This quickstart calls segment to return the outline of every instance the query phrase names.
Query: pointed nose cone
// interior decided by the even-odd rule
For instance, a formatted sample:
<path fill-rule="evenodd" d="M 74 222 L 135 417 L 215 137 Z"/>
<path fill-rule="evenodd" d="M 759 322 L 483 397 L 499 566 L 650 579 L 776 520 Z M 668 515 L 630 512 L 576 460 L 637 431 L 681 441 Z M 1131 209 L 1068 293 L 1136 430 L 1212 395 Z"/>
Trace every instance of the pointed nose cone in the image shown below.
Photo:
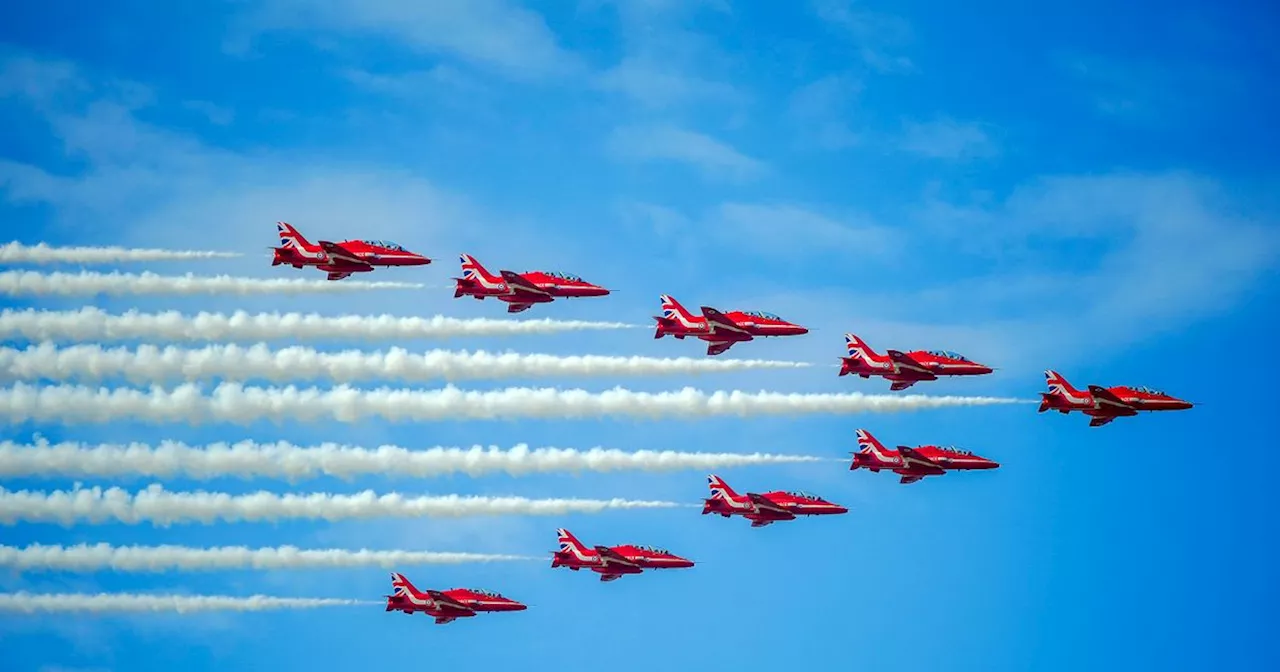
<path fill-rule="evenodd" d="M 587 296 L 606 296 L 611 294 L 611 290 L 595 285 L 587 285 Z"/>
<path fill-rule="evenodd" d="M 694 562 L 688 559 L 675 555 L 671 555 L 669 561 L 672 568 L 690 568 L 696 565 Z"/>
<path fill-rule="evenodd" d="M 428 265 L 433 261 L 429 258 L 419 254 L 413 254 L 409 259 L 407 265 Z"/>
<path fill-rule="evenodd" d="M 977 365 L 976 369 L 980 375 L 990 374 L 994 372 L 994 368 L 984 365 Z"/>
<path fill-rule="evenodd" d="M 514 600 L 508 600 L 508 604 L 507 609 L 513 611 L 520 611 L 527 610 L 527 605 Z"/>
<path fill-rule="evenodd" d="M 1175 410 L 1187 410 L 1193 408 L 1194 404 L 1191 402 L 1175 398 L 1174 397 L 1171 407 Z"/>
<path fill-rule="evenodd" d="M 848 513 L 849 509 L 843 506 L 834 504 L 830 504 L 829 512 L 832 514 L 844 514 Z"/>
<path fill-rule="evenodd" d="M 980 464 L 980 468 L 987 469 L 998 469 L 1001 465 L 996 461 L 984 458 Z"/>
<path fill-rule="evenodd" d="M 803 335 L 809 333 L 809 329 L 801 325 L 791 324 L 791 332 L 795 335 Z"/>

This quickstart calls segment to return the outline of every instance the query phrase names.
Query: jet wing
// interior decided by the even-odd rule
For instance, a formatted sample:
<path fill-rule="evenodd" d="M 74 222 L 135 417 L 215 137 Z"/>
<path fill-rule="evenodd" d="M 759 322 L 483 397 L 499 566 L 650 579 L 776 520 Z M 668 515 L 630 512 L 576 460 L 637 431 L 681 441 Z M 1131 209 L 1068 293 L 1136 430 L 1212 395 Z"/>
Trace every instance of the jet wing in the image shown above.
<path fill-rule="evenodd" d="M 598 545 L 593 548 L 599 555 L 606 565 L 610 564 L 623 565 L 634 567 L 638 567 L 637 564 L 629 560 L 609 547 Z"/>
<path fill-rule="evenodd" d="M 427 593 L 435 602 L 439 610 L 443 612 L 454 612 L 464 614 L 471 614 L 475 613 L 472 608 L 439 591 L 428 590 Z"/>
<path fill-rule="evenodd" d="M 789 510 L 781 506 L 764 496 L 756 493 L 748 493 L 747 497 L 756 507 L 762 513 L 775 517 L 787 519 L 791 519 L 795 517 Z"/>
<path fill-rule="evenodd" d="M 702 306 L 701 311 L 704 318 L 713 333 L 718 332 L 724 332 L 735 334 L 737 339 L 742 340 L 751 340 L 751 334 L 743 327 L 734 322 L 721 312 L 714 308 L 706 306 Z"/>
<path fill-rule="evenodd" d="M 893 350 L 887 350 L 887 354 L 899 372 L 907 374 L 918 380 L 936 380 L 937 376 L 931 371 L 901 351 Z"/>
<path fill-rule="evenodd" d="M 907 446 L 896 446 L 903 460 L 903 467 L 909 470 L 921 473 L 923 475 L 939 475 L 943 474 L 947 471 L 936 462 L 924 456 L 919 452 L 912 448 Z"/>
<path fill-rule="evenodd" d="M 341 245 L 330 241 L 319 241 L 318 244 L 329 256 L 331 261 L 338 265 L 345 266 L 349 265 L 367 270 L 372 270 L 372 266 L 349 250 Z"/>
<path fill-rule="evenodd" d="M 548 292 L 538 287 L 523 277 L 511 271 L 503 270 L 500 273 L 504 281 L 513 294 L 520 296 L 536 297 L 545 299 L 551 295 Z"/>
<path fill-rule="evenodd" d="M 1104 409 L 1109 413 L 1117 415 L 1136 415 L 1136 409 L 1115 395 L 1107 389 L 1096 385 L 1089 385 L 1088 389 L 1100 409 Z"/>
<path fill-rule="evenodd" d="M 723 342 L 710 342 L 707 348 L 707 356 L 713 356 L 721 354 L 729 349 L 734 343 L 734 341 L 727 341 Z"/>

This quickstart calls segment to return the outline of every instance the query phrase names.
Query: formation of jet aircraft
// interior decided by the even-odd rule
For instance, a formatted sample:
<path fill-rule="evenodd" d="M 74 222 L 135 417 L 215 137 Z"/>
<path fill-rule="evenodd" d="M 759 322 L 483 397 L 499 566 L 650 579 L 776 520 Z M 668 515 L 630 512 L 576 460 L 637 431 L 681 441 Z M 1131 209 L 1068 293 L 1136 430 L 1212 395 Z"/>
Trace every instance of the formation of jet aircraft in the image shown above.
<path fill-rule="evenodd" d="M 671 296 L 663 293 L 654 338 L 697 339 L 707 343 L 706 356 L 720 356 L 736 344 L 765 337 L 807 335 L 809 328 L 757 309 L 723 311 L 703 305 L 695 315 Z M 428 265 L 433 260 L 387 240 L 308 241 L 293 225 L 278 221 L 279 247 L 274 247 L 273 266 L 313 267 L 327 273 L 328 280 L 339 280 L 380 267 Z M 891 391 L 903 391 L 919 383 L 945 378 L 984 376 L 995 369 L 951 350 L 874 350 L 858 334 L 845 333 L 846 352 L 837 375 L 888 380 Z M 455 297 L 494 298 L 506 303 L 508 313 L 522 313 L 537 304 L 551 303 L 558 299 L 608 296 L 612 291 L 571 274 L 551 271 L 513 272 L 505 269 L 493 274 L 470 254 L 460 254 L 461 277 L 455 278 Z M 1057 371 L 1045 371 L 1048 391 L 1042 393 L 1038 412 L 1080 413 L 1090 418 L 1089 427 L 1099 427 L 1140 413 L 1191 409 L 1193 403 L 1148 387 L 1088 385 L 1085 390 L 1076 389 Z M 853 452 L 849 470 L 887 471 L 899 476 L 899 484 L 910 484 L 955 471 L 996 470 L 1002 465 L 973 451 L 950 445 L 898 445 L 889 449 L 866 429 L 856 429 L 857 450 Z M 709 495 L 703 500 L 702 514 L 745 518 L 753 529 L 803 517 L 847 514 L 846 507 L 802 491 L 736 492 L 718 475 L 707 476 Z M 650 570 L 692 568 L 696 563 L 661 547 L 633 544 L 587 546 L 565 528 L 556 530 L 559 549 L 552 552 L 551 567 L 594 572 L 603 583 Z M 427 614 L 439 625 L 489 612 L 524 611 L 528 606 L 495 592 L 479 589 L 419 590 L 401 573 L 392 573 L 392 594 L 386 596 L 386 611 Z"/>

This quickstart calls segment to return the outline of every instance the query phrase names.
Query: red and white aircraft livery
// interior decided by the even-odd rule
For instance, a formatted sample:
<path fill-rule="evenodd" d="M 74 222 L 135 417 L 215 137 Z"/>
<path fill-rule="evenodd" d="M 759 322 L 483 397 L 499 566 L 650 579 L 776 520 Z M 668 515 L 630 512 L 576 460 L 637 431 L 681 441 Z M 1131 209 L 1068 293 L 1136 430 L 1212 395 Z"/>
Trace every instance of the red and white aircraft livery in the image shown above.
<path fill-rule="evenodd" d="M 458 618 L 474 617 L 479 612 L 521 611 L 527 609 L 525 605 L 493 592 L 475 589 L 456 588 L 443 591 L 432 590 L 420 591 L 401 574 L 392 572 L 393 595 L 387 596 L 386 611 L 401 611 L 410 615 L 421 612 L 434 617 L 437 624 L 449 623 Z"/>
<path fill-rule="evenodd" d="M 847 333 L 845 337 L 848 356 L 841 358 L 842 366 L 838 376 L 855 374 L 865 378 L 876 375 L 892 382 L 890 389 L 894 391 L 904 390 L 921 381 L 931 381 L 943 376 L 966 376 L 990 374 L 994 369 L 975 362 L 953 351 L 936 350 L 903 352 L 890 349 L 883 355 L 877 353 L 855 334 Z"/>
<path fill-rule="evenodd" d="M 924 445 L 915 447 L 898 446 L 896 450 L 889 450 L 864 428 L 856 431 L 860 450 L 854 453 L 850 469 L 866 468 L 875 473 L 885 468 L 901 476 L 900 484 L 908 484 L 916 482 L 927 476 L 942 475 L 951 470 L 995 469 L 1000 466 L 997 462 L 978 456 L 971 452 L 951 446 Z"/>
<path fill-rule="evenodd" d="M 711 497 L 704 501 L 703 514 L 717 514 L 727 518 L 733 515 L 740 515 L 752 521 L 751 527 L 761 527 L 780 521 L 794 520 L 799 515 L 830 515 L 847 513 L 848 509 L 825 500 L 815 495 L 799 491 L 775 491 L 762 494 L 752 493 L 738 494 L 721 478 L 714 474 L 707 476 Z"/>
<path fill-rule="evenodd" d="M 808 328 L 786 321 L 774 314 L 758 311 L 733 311 L 723 313 L 714 308 L 701 306 L 701 316 L 695 316 L 669 295 L 660 295 L 663 316 L 655 316 L 657 327 L 654 338 L 658 339 L 670 334 L 679 340 L 692 336 L 708 342 L 707 355 L 714 356 L 727 351 L 734 343 L 753 340 L 757 337 L 801 335 L 808 333 Z"/>
<path fill-rule="evenodd" d="M 1076 390 L 1061 374 L 1048 369 L 1045 373 L 1049 389 L 1048 393 L 1041 393 L 1042 399 L 1038 412 L 1056 410 L 1065 415 L 1077 410 L 1091 417 L 1090 426 L 1095 427 L 1106 425 L 1119 417 L 1135 416 L 1141 411 L 1166 411 L 1191 409 L 1195 404 L 1172 396 L 1164 392 L 1145 387 L 1116 386 L 1107 388 L 1090 384 L 1087 391 Z"/>
<path fill-rule="evenodd" d="M 551 567 L 567 567 L 575 572 L 585 568 L 600 574 L 600 580 L 604 582 L 615 580 L 626 574 L 640 574 L 645 569 L 684 568 L 694 567 L 694 562 L 673 554 L 667 550 L 650 546 L 630 545 L 607 546 L 597 545 L 589 549 L 565 529 L 557 529 L 559 550 L 553 553 Z"/>
<path fill-rule="evenodd" d="M 383 240 L 344 240 L 336 243 L 322 240 L 314 244 L 310 242 L 291 225 L 278 221 L 277 225 L 281 246 L 274 248 L 273 266 L 285 264 L 298 268 L 314 266 L 323 271 L 328 271 L 328 280 L 339 280 L 348 277 L 353 273 L 369 272 L 380 266 L 414 266 L 430 264 L 432 259 L 409 251 L 394 242 Z"/>
<path fill-rule="evenodd" d="M 454 278 L 456 285 L 454 298 L 470 296 L 478 300 L 493 297 L 508 303 L 508 313 L 517 313 L 527 310 L 534 304 L 551 302 L 558 298 L 572 298 L 605 296 L 610 294 L 610 290 L 585 281 L 579 276 L 551 271 L 532 271 L 519 274 L 502 269 L 497 276 L 490 273 L 472 256 L 463 253 L 460 257 L 463 278 Z"/>

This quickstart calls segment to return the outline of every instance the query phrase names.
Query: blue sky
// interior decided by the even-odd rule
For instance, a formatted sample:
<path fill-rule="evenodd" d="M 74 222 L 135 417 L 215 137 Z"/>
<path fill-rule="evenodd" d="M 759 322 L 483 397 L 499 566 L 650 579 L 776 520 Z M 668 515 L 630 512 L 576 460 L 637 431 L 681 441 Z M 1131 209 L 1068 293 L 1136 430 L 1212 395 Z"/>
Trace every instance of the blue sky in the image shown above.
<path fill-rule="evenodd" d="M 0 615 L 0 652 L 8 669 L 332 669 L 395 663 L 549 669 L 568 660 L 620 670 L 805 667 L 896 670 L 1271 669 L 1279 662 L 1268 625 L 1276 597 L 1270 386 L 1258 371 L 1277 341 L 1277 94 L 1270 83 L 1280 58 L 1267 30 L 1278 18 L 1268 3 L 963 3 L 741 3 L 669 0 L 427 3 L 390 0 L 82 4 L 55 0 L 9 10 L 0 28 L 0 218 L 7 241 L 244 250 L 243 260 L 157 264 L 121 269 L 294 277 L 266 263 L 279 218 L 315 237 L 386 237 L 438 259 L 431 267 L 380 272 L 379 279 L 421 280 L 435 289 L 330 297 L 121 297 L 91 301 L 107 309 L 266 310 L 472 316 L 500 314 L 493 302 L 455 301 L 445 286 L 463 250 L 496 267 L 562 269 L 619 290 L 613 297 L 535 307 L 536 316 L 647 321 L 665 292 L 689 303 L 768 310 L 815 328 L 809 336 L 736 346 L 730 355 L 835 363 L 847 330 L 880 347 L 950 348 L 1001 368 L 989 379 L 932 383 L 926 392 L 1035 397 L 1050 366 L 1078 384 L 1149 384 L 1204 404 L 1191 412 L 1128 419 L 1094 431 L 1080 417 L 1042 416 L 1021 405 L 899 414 L 645 422 L 607 420 L 253 425 L 249 426 L 6 426 L 3 437 L 120 441 L 277 439 L 413 446 L 491 444 L 848 454 L 859 426 L 887 441 L 955 443 L 1002 462 L 998 471 L 951 475 L 912 486 L 831 464 L 724 470 L 739 489 L 804 488 L 853 507 L 851 515 L 758 529 L 681 510 L 528 518 L 175 526 L 5 527 L 5 544 L 89 542 L 414 549 L 545 554 L 563 525 L 591 543 L 656 543 L 702 562 L 699 567 L 607 583 L 534 563 L 404 568 L 419 586 L 473 586 L 503 591 L 533 608 L 437 627 L 372 607 L 192 616 Z M 697 500 L 705 491 L 704 473 L 331 481 L 164 483 L 170 489 L 504 494 Z M 4 590 L 168 592 L 378 599 L 389 583 L 383 569 L 270 572 L 0 575 Z M 881 392 L 887 385 L 817 368 L 680 379 L 509 381 L 468 386 L 545 383 L 555 386 Z M 527 352 L 692 355 L 703 349 L 636 330 L 450 343 Z M 85 300 L 48 298 L 3 303 L 71 309 Z M 5 482 L 6 488 L 70 486 L 50 479 Z"/>

